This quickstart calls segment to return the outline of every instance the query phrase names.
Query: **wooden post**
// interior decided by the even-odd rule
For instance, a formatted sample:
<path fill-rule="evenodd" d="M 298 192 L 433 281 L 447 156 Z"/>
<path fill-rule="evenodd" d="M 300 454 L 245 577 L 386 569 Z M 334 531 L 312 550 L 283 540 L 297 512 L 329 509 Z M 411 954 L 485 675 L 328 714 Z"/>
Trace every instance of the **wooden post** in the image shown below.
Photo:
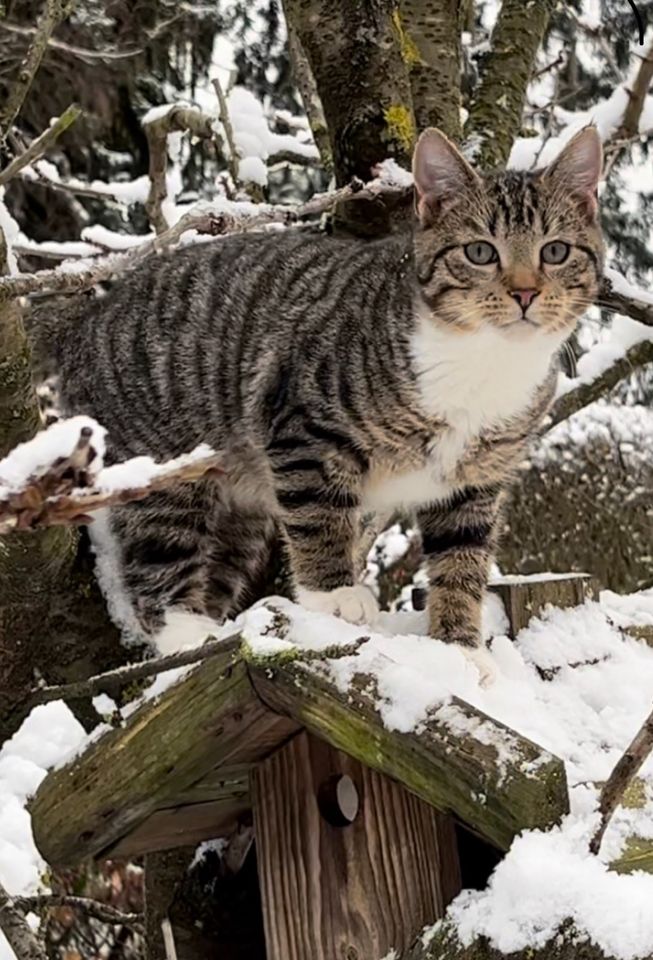
<path fill-rule="evenodd" d="M 268 960 L 376 960 L 396 951 L 397 960 L 411 945 L 424 926 L 442 917 L 448 903 L 460 891 L 460 875 L 453 823 L 398 784 L 304 732 L 258 765 L 251 775 L 255 831 Z"/>
<path fill-rule="evenodd" d="M 569 574 L 545 574 L 505 576 L 496 578 L 490 582 L 489 589 L 499 595 L 503 601 L 510 626 L 510 636 L 515 637 L 520 630 L 527 626 L 532 618 L 540 615 L 546 606 L 550 605 L 560 608 L 567 608 L 581 605 L 588 599 L 598 599 L 600 588 L 598 581 L 587 573 L 571 573 Z"/>

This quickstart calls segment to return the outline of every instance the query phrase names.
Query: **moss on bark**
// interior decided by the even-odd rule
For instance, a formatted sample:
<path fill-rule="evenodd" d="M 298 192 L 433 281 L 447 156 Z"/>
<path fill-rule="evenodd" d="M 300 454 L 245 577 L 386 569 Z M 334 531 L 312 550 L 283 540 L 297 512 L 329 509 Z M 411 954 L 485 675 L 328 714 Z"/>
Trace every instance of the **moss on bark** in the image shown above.
<path fill-rule="evenodd" d="M 460 39 L 460 0 L 402 0 L 395 20 L 401 37 L 401 52 L 409 74 L 417 131 L 435 125 L 454 141 L 461 138 L 460 110 L 461 106 L 460 76 L 461 62 Z"/>
<path fill-rule="evenodd" d="M 476 939 L 468 946 L 462 945 L 456 934 L 453 924 L 445 920 L 435 928 L 435 934 L 422 936 L 402 960 L 616 960 L 611 954 L 604 953 L 599 947 L 577 931 L 571 923 L 564 924 L 560 931 L 543 946 L 538 948 L 529 948 L 516 952 L 505 954 L 492 947 L 485 938 Z"/>
<path fill-rule="evenodd" d="M 415 134 L 415 127 L 409 78 L 402 52 L 402 39 L 398 28 L 396 0 L 366 0 L 360 4 L 347 0 L 283 0 L 286 16 L 309 62 L 323 107 L 329 133 L 336 180 L 339 185 L 347 184 L 353 177 L 369 180 L 373 166 L 389 156 L 409 169 Z M 342 206 L 337 212 L 336 225 L 362 235 L 373 236 L 390 231 L 393 212 L 381 199 L 374 201 L 356 201 Z"/>

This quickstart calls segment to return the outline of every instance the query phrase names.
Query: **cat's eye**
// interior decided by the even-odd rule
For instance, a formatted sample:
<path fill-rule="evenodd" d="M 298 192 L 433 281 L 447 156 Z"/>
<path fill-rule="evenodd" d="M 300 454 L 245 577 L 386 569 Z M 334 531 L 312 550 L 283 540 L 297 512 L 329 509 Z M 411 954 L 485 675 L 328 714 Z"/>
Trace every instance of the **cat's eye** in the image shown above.
<path fill-rule="evenodd" d="M 540 254 L 542 262 L 546 264 L 557 265 L 562 263 L 568 258 L 570 250 L 570 245 L 562 241 L 552 241 L 543 246 Z"/>
<path fill-rule="evenodd" d="M 464 248 L 465 255 L 470 262 L 476 265 L 486 265 L 497 262 L 499 258 L 497 251 L 493 245 L 484 241 L 478 241 L 466 245 Z"/>

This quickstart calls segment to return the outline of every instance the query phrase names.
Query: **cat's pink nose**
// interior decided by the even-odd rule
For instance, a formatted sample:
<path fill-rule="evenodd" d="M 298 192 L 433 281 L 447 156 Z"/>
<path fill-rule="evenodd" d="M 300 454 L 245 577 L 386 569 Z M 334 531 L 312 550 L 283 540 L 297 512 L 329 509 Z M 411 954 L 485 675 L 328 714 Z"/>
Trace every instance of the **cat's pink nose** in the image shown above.
<path fill-rule="evenodd" d="M 526 310 L 530 305 L 539 292 L 538 290 L 530 288 L 528 289 L 519 289 L 511 291 L 510 296 L 520 304 L 523 310 Z"/>

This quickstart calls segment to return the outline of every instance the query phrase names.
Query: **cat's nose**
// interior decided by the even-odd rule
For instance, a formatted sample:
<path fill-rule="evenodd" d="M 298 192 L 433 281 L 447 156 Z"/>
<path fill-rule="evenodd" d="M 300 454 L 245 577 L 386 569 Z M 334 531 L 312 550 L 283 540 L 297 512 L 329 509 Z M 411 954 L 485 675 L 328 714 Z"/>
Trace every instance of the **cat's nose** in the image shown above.
<path fill-rule="evenodd" d="M 521 306 L 523 311 L 527 309 L 538 294 L 538 290 L 531 288 L 526 289 L 519 289 L 510 291 L 510 295 Z"/>

